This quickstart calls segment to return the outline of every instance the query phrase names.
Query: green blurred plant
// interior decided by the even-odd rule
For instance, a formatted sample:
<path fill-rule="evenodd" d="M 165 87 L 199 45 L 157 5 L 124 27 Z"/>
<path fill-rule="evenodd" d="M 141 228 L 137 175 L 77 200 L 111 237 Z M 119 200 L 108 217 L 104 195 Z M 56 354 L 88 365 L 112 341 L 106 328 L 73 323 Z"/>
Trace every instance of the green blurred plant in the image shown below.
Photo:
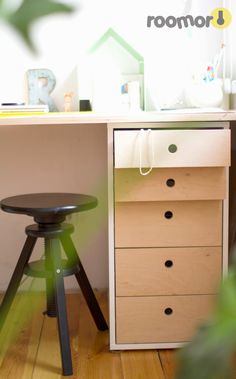
<path fill-rule="evenodd" d="M 31 25 L 36 21 L 46 16 L 58 13 L 70 13 L 74 11 L 73 7 L 64 3 L 51 0 L 22 0 L 19 6 L 15 9 L 9 6 L 9 0 L 0 0 L 0 21 L 3 21 L 15 29 L 23 39 L 31 50 L 35 51 L 35 47 L 31 37 Z"/>
<path fill-rule="evenodd" d="M 216 308 L 212 317 L 206 324 L 201 327 L 191 342 L 181 349 L 178 354 L 176 379 L 230 379 L 235 377 L 235 364 L 234 359 L 236 344 L 236 273 L 234 268 L 232 267 L 229 272 L 222 285 L 217 301 Z"/>

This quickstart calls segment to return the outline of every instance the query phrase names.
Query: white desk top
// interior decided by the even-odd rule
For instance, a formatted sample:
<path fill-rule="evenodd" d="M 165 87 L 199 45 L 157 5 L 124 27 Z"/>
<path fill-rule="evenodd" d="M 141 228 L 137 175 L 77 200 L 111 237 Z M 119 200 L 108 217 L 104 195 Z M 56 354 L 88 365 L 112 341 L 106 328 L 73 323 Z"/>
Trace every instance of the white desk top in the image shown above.
<path fill-rule="evenodd" d="M 48 113 L 40 115 L 12 115 L 10 116 L 0 115 L 0 126 L 9 125 L 42 125 L 73 124 L 108 124 L 134 122 L 180 122 L 203 121 L 236 121 L 236 110 L 230 111 L 225 111 L 197 109 L 187 110 L 164 111 L 156 112 L 143 112 L 120 114 L 115 115 L 91 113 L 90 112 L 52 113 Z"/>

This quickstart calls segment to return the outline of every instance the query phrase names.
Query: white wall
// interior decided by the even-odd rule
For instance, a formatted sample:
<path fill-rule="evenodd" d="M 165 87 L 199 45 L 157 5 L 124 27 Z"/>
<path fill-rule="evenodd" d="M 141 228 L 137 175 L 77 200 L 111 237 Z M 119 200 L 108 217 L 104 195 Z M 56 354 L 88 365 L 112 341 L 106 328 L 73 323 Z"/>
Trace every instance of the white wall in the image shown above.
<path fill-rule="evenodd" d="M 150 104 L 150 108 L 158 103 L 173 103 L 181 97 L 182 90 L 192 73 L 212 60 L 219 51 L 222 40 L 222 31 L 212 27 L 208 29 L 190 28 L 183 30 L 165 28 L 161 29 L 146 27 L 147 15 L 160 15 L 167 16 L 171 14 L 177 16 L 182 15 L 188 0 L 147 0 L 138 2 L 134 0 L 122 0 L 118 1 L 104 0 L 97 1 L 93 0 L 71 1 L 77 6 L 77 12 L 71 16 L 65 15 L 55 16 L 38 22 L 33 29 L 33 35 L 38 47 L 38 55 L 33 55 L 16 35 L 2 24 L 0 29 L 1 51 L 0 90 L 0 101 L 21 101 L 24 97 L 24 74 L 27 69 L 44 67 L 52 69 L 57 79 L 57 86 L 54 91 L 53 96 L 59 109 L 63 110 L 63 93 L 72 90 L 75 94 L 74 110 L 78 109 L 78 96 L 77 65 L 83 61 L 87 51 L 94 43 L 111 26 L 138 51 L 145 57 L 146 79 L 150 94 L 153 99 Z M 190 13 L 194 15 L 209 15 L 212 9 L 222 5 L 222 0 L 192 0 L 192 6 Z M 236 25 L 235 20 L 231 29 L 235 31 Z M 233 4 L 235 14 L 236 9 Z M 234 66 L 234 76 L 236 74 Z"/>
<path fill-rule="evenodd" d="M 98 198 L 98 205 L 95 209 L 73 216 L 71 220 L 75 226 L 73 238 L 91 282 L 95 287 L 106 288 L 108 275 L 107 200 L 106 132 L 106 125 L 60 125 L 42 126 L 38 125 L 30 126 L 1 126 L 0 131 L 0 199 L 22 193 L 51 192 L 66 192 L 91 194 Z M 26 237 L 24 232 L 25 226 L 33 223 L 33 219 L 27 216 L 10 214 L 0 210 L 0 291 L 5 289 L 16 263 Z M 31 260 L 38 259 L 43 253 L 43 247 L 41 241 L 37 245 Z M 78 287 L 74 280 L 67 278 L 67 287 Z M 43 280 L 36 280 L 35 288 L 42 286 Z"/>
<path fill-rule="evenodd" d="M 231 58 L 231 70 L 229 68 L 229 75 L 232 70 L 232 79 L 236 80 L 236 50 L 235 46 L 236 26 L 236 19 L 235 21 L 236 13 L 236 2 L 232 0 L 228 0 L 229 6 L 230 4 L 232 14 L 233 16 L 233 20 L 232 25 L 229 31 L 229 38 L 228 40 L 229 48 L 231 55 L 232 56 L 228 58 Z"/>

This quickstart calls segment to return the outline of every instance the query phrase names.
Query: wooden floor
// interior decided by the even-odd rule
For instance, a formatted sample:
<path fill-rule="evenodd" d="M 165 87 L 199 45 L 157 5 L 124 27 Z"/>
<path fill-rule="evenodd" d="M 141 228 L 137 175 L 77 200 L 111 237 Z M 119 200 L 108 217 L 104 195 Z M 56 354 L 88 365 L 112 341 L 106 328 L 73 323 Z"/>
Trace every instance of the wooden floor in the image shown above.
<path fill-rule="evenodd" d="M 70 378 L 89 379 L 170 379 L 174 378 L 175 356 L 175 351 L 171 350 L 129 351 L 109 352 L 108 332 L 101 332 L 97 331 L 82 297 L 78 294 L 68 294 L 67 299 L 74 373 Z M 0 337 L 1 352 L 0 357 L 0 379 L 57 379 L 62 378 L 61 371 L 61 363 L 57 331 L 56 320 L 43 315 L 44 305 L 44 295 L 37 293 L 33 293 L 26 295 L 18 295 L 11 309 L 11 313 L 8 318 Z M 107 318 L 107 296 L 104 292 L 96 295 Z"/>

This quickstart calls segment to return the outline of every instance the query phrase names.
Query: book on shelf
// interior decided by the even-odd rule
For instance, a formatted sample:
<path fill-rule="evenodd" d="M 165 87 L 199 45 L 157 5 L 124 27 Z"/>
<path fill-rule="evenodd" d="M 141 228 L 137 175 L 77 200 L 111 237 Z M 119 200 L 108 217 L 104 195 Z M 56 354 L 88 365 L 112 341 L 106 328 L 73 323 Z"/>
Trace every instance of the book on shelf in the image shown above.
<path fill-rule="evenodd" d="M 14 105 L 16 104 L 8 105 L 2 105 L 4 104 L 0 105 L 0 114 L 6 114 L 29 113 L 44 113 L 49 112 L 49 110 L 48 105 L 43 104 L 33 105 L 28 105 L 20 104 Z"/>

